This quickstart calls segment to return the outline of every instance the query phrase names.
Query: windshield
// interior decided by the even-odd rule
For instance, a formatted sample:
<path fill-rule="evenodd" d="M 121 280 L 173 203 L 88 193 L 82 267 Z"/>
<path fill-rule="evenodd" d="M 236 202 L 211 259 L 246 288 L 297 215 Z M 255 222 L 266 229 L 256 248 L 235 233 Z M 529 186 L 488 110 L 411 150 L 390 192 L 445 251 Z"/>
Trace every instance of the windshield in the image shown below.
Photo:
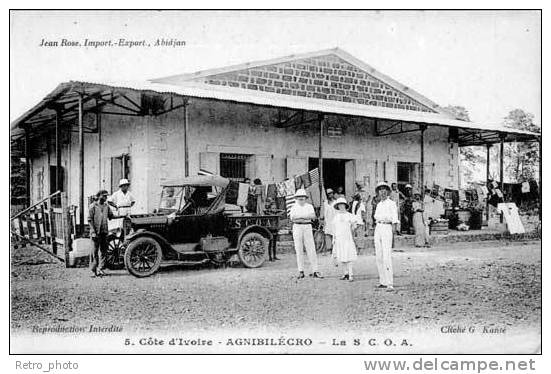
<path fill-rule="evenodd" d="M 183 187 L 164 186 L 161 195 L 160 209 L 169 210 L 178 210 L 180 207 L 184 189 Z"/>

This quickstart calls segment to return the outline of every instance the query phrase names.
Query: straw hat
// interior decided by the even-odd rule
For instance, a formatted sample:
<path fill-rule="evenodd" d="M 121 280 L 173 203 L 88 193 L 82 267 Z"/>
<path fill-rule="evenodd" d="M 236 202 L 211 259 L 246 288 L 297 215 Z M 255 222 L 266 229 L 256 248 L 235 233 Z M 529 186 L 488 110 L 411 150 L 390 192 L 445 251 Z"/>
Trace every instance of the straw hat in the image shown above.
<path fill-rule="evenodd" d="M 122 178 L 119 182 L 119 187 L 125 185 L 129 185 L 130 183 L 128 179 L 123 178 L 123 180 Z"/>
<path fill-rule="evenodd" d="M 295 194 L 294 196 L 295 198 L 302 197 L 308 198 L 308 195 L 304 189 L 298 189 Z"/>
<path fill-rule="evenodd" d="M 413 188 L 411 184 L 406 184 L 405 188 Z"/>
<path fill-rule="evenodd" d="M 338 198 L 333 205 L 334 208 L 338 210 L 338 205 L 343 204 L 347 207 L 346 208 L 347 210 L 349 206 L 345 198 L 341 197 L 342 198 Z"/>

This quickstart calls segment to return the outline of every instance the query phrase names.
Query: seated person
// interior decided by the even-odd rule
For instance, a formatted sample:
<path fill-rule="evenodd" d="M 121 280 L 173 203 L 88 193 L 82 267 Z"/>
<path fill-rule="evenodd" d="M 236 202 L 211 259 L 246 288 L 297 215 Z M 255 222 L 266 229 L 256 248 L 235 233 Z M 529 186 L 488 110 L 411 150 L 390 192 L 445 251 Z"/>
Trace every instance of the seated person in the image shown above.
<path fill-rule="evenodd" d="M 209 188 L 198 187 L 195 188 L 190 197 L 186 201 L 186 203 L 182 209 L 182 214 L 199 214 L 203 210 L 209 207 L 207 193 Z"/>

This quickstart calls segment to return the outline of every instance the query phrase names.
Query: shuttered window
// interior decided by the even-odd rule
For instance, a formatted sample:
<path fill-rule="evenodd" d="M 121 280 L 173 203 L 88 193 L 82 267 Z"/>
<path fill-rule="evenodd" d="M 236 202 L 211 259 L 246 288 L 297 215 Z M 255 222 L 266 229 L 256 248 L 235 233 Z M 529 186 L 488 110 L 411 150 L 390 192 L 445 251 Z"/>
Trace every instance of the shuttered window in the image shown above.
<path fill-rule="evenodd" d="M 111 193 L 117 191 L 119 187 L 119 183 L 120 179 L 131 179 L 130 172 L 131 168 L 130 167 L 130 157 L 127 153 L 117 157 L 111 157 Z"/>

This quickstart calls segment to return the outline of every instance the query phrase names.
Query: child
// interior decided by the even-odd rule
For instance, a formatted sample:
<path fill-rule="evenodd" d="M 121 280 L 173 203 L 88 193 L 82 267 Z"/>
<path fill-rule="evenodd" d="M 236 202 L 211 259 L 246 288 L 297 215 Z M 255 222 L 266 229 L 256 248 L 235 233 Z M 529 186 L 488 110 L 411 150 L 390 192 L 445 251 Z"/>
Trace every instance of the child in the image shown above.
<path fill-rule="evenodd" d="M 365 232 L 366 224 L 365 220 L 366 214 L 366 207 L 363 201 L 362 201 L 360 193 L 356 193 L 353 198 L 352 204 L 350 212 L 355 215 L 361 224 L 359 224 L 359 229 L 357 233 L 360 236 L 364 236 Z"/>
<path fill-rule="evenodd" d="M 336 212 L 332 221 L 334 235 L 333 238 L 333 249 L 337 260 L 343 263 L 345 271 L 345 273 L 341 278 L 341 280 L 346 280 L 353 281 L 353 273 L 352 264 L 357 258 L 356 246 L 353 237 L 354 237 L 353 232 L 357 225 L 361 225 L 363 222 L 355 215 L 348 212 L 348 204 L 344 198 L 338 198 L 335 202 L 334 206 Z"/>

